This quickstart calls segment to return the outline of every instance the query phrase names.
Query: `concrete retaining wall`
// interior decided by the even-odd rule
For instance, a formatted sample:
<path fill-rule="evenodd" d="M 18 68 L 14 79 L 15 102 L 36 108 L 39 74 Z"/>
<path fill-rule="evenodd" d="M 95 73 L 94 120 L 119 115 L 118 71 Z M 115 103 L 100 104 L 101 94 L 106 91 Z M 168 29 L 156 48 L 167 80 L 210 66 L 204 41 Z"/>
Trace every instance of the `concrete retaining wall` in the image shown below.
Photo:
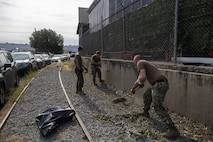
<path fill-rule="evenodd" d="M 151 62 L 156 66 L 160 69 L 160 70 L 168 79 L 170 85 L 170 89 L 167 93 L 164 104 L 170 110 L 174 111 L 182 115 L 189 117 L 194 120 L 202 123 L 213 128 L 213 67 L 197 66 L 189 66 L 177 64 L 161 62 Z M 109 84 L 111 84 L 117 88 L 121 90 L 128 91 L 132 86 L 134 82 L 137 77 L 137 73 L 134 65 L 132 61 L 126 60 L 106 59 L 102 59 L 102 76 L 105 81 Z M 143 105 L 142 94 L 150 84 L 146 82 L 145 87 L 136 93 L 137 98 L 135 102 L 140 104 L 138 105 Z M 85 63 L 88 68 L 90 67 L 90 58 L 85 58 Z"/>

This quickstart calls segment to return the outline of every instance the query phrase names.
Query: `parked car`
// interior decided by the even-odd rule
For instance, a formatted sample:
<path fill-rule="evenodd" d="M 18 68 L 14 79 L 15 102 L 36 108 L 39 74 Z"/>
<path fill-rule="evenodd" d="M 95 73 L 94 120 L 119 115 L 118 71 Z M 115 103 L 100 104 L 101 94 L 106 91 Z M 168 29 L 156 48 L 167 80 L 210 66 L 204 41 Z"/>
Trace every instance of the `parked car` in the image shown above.
<path fill-rule="evenodd" d="M 46 65 L 52 64 L 51 63 L 51 59 L 49 55 L 47 54 L 41 54 L 42 56 L 45 60 Z"/>
<path fill-rule="evenodd" d="M 32 70 L 38 70 L 38 64 L 33 53 L 31 52 L 13 52 L 11 53 L 13 58 L 16 61 L 17 65 L 16 63 L 18 70 L 18 74 L 21 75 L 22 75 Z"/>
<path fill-rule="evenodd" d="M 70 60 L 70 55 L 68 54 L 62 54 L 63 59 L 66 61 Z"/>
<path fill-rule="evenodd" d="M 61 55 L 63 54 L 56 54 L 51 57 L 51 62 L 57 62 L 61 61 L 64 62 L 65 61 L 63 56 Z"/>
<path fill-rule="evenodd" d="M 11 88 L 11 87 L 18 86 L 19 84 L 19 80 L 16 65 L 15 61 L 14 61 L 10 52 L 2 50 L 0 50 L 0 107 L 2 107 L 3 106 L 5 102 L 5 98 Z"/>
<path fill-rule="evenodd" d="M 45 60 L 41 54 L 34 54 L 35 56 L 35 58 L 38 63 L 38 68 L 41 68 L 46 66 Z"/>
<path fill-rule="evenodd" d="M 70 57 L 75 57 L 76 52 L 72 51 L 70 53 Z"/>

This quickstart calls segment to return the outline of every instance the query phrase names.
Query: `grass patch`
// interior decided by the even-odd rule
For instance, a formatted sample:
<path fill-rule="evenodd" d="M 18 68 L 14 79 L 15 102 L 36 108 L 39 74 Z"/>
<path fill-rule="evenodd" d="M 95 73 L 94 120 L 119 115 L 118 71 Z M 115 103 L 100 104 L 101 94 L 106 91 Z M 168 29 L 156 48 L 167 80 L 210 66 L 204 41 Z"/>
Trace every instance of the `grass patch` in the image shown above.
<path fill-rule="evenodd" d="M 73 69 L 75 68 L 75 65 L 73 60 L 69 65 L 70 68 Z"/>
<path fill-rule="evenodd" d="M 62 70 L 73 71 L 73 70 L 75 66 L 74 61 L 67 61 L 65 62 L 64 62 Z"/>

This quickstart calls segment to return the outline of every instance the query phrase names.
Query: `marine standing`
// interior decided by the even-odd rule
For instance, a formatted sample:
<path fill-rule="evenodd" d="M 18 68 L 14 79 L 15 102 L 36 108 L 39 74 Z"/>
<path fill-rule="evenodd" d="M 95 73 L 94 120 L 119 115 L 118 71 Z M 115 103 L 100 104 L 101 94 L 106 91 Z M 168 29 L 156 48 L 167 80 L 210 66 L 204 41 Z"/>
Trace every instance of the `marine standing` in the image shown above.
<path fill-rule="evenodd" d="M 84 84 L 83 71 L 86 70 L 84 71 L 88 72 L 87 68 L 83 65 L 82 59 L 81 55 L 82 57 L 83 51 L 83 47 L 79 46 L 78 48 L 78 52 L 76 53 L 74 61 L 75 63 L 75 72 L 77 76 L 76 92 L 76 93 L 80 94 L 84 94 L 83 93 L 82 89 Z"/>
<path fill-rule="evenodd" d="M 100 70 L 101 66 L 101 62 L 100 64 L 101 59 L 100 56 L 101 56 L 101 52 L 100 51 L 96 51 L 96 52 L 93 56 L 92 54 L 91 61 L 91 70 L 93 77 L 93 84 L 96 85 L 97 85 L 96 82 L 96 74 L 98 74 L 98 77 L 100 82 L 104 82 L 104 80 L 102 80 L 101 68 Z"/>

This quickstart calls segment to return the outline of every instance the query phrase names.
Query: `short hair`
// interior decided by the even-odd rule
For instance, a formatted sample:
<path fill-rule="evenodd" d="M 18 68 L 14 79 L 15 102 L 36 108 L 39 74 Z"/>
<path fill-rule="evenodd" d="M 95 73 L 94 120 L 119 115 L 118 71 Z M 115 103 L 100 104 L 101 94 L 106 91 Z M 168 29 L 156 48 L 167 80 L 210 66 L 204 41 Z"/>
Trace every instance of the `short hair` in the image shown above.
<path fill-rule="evenodd" d="M 144 58 L 140 55 L 135 55 L 133 59 L 134 61 L 137 60 L 142 60 Z"/>
<path fill-rule="evenodd" d="M 96 51 L 96 54 L 101 54 L 101 52 L 100 51 Z"/>
<path fill-rule="evenodd" d="M 83 50 L 83 48 L 84 47 L 80 46 L 78 47 L 78 51 Z"/>

